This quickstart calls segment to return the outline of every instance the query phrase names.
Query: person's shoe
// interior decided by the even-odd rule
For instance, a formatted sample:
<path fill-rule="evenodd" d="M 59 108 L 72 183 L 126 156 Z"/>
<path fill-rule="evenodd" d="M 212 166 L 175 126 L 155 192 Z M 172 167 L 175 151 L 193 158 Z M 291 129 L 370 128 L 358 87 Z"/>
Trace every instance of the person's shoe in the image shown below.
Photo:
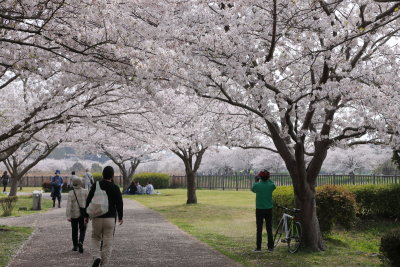
<path fill-rule="evenodd" d="M 258 248 L 254 249 L 253 253 L 254 252 L 261 252 L 261 249 L 256 249 Z"/>
<path fill-rule="evenodd" d="M 95 259 L 92 265 L 92 267 L 99 267 L 101 262 L 101 260 L 102 259 L 99 258 Z"/>
<path fill-rule="evenodd" d="M 83 253 L 83 245 L 84 244 L 80 243 L 78 245 L 79 252 L 82 253 Z"/>
<path fill-rule="evenodd" d="M 268 252 L 272 252 L 271 253 L 275 250 L 273 248 L 269 248 L 268 251 Z"/>
<path fill-rule="evenodd" d="M 285 238 L 280 241 L 283 243 L 287 243 L 287 239 Z"/>
<path fill-rule="evenodd" d="M 73 251 L 77 251 L 78 249 L 79 248 L 74 246 L 72 250 Z"/>

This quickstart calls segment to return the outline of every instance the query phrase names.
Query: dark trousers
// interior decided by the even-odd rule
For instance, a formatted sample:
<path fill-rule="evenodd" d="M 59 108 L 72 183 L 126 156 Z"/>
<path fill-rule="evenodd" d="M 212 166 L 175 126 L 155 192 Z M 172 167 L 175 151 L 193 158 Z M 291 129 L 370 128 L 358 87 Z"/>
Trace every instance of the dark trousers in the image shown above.
<path fill-rule="evenodd" d="M 85 237 L 86 227 L 84 221 L 84 217 L 79 217 L 81 218 L 71 218 L 72 236 L 73 246 L 76 247 L 78 246 L 78 227 L 79 229 L 79 243 L 81 243 L 83 244 Z"/>
<path fill-rule="evenodd" d="M 265 219 L 266 223 L 266 227 L 268 238 L 268 249 L 273 249 L 274 247 L 273 241 L 272 224 L 272 209 L 256 209 L 256 220 L 257 230 L 256 239 L 257 249 L 261 249 L 262 239 L 262 234 L 263 222 Z"/>

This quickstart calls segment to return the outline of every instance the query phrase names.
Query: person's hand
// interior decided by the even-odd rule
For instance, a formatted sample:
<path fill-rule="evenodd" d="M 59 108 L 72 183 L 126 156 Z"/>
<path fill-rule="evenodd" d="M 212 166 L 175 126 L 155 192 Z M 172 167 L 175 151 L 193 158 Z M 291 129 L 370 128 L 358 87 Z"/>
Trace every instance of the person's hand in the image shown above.
<path fill-rule="evenodd" d="M 118 220 L 119 225 L 122 225 L 123 224 L 123 220 L 121 219 L 122 220 Z"/>
<path fill-rule="evenodd" d="M 69 218 L 66 219 L 68 220 L 66 221 L 71 222 L 71 219 Z"/>
<path fill-rule="evenodd" d="M 89 221 L 89 217 L 85 217 L 84 219 L 84 223 L 87 224 Z"/>

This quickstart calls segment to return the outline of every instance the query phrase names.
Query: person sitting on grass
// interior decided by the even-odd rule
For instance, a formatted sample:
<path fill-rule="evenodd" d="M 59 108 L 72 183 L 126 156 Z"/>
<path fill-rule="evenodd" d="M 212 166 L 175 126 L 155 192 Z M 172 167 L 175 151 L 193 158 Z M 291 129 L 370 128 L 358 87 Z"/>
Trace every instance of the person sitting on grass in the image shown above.
<path fill-rule="evenodd" d="M 136 194 L 145 194 L 146 192 L 145 193 L 145 188 L 143 188 L 140 184 L 138 180 L 137 182 L 136 180 L 135 185 L 137 189 Z"/>
<path fill-rule="evenodd" d="M 148 181 L 146 187 L 146 194 L 153 195 L 155 193 L 153 185 L 152 186 L 151 181 Z"/>
<path fill-rule="evenodd" d="M 130 185 L 125 192 L 125 194 L 132 195 L 137 194 L 138 189 L 135 184 L 136 183 L 132 181 Z"/>

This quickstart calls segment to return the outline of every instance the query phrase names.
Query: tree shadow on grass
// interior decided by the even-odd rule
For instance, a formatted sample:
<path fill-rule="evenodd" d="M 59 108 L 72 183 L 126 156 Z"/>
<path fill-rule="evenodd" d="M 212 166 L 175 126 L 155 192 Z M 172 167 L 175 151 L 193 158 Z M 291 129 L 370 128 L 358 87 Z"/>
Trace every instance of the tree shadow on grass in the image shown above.
<path fill-rule="evenodd" d="M 330 237 L 326 237 L 325 239 L 324 237 L 325 242 L 328 242 L 330 246 L 331 245 L 339 247 L 344 247 L 348 248 L 349 246 L 350 245 L 341 240 Z"/>

